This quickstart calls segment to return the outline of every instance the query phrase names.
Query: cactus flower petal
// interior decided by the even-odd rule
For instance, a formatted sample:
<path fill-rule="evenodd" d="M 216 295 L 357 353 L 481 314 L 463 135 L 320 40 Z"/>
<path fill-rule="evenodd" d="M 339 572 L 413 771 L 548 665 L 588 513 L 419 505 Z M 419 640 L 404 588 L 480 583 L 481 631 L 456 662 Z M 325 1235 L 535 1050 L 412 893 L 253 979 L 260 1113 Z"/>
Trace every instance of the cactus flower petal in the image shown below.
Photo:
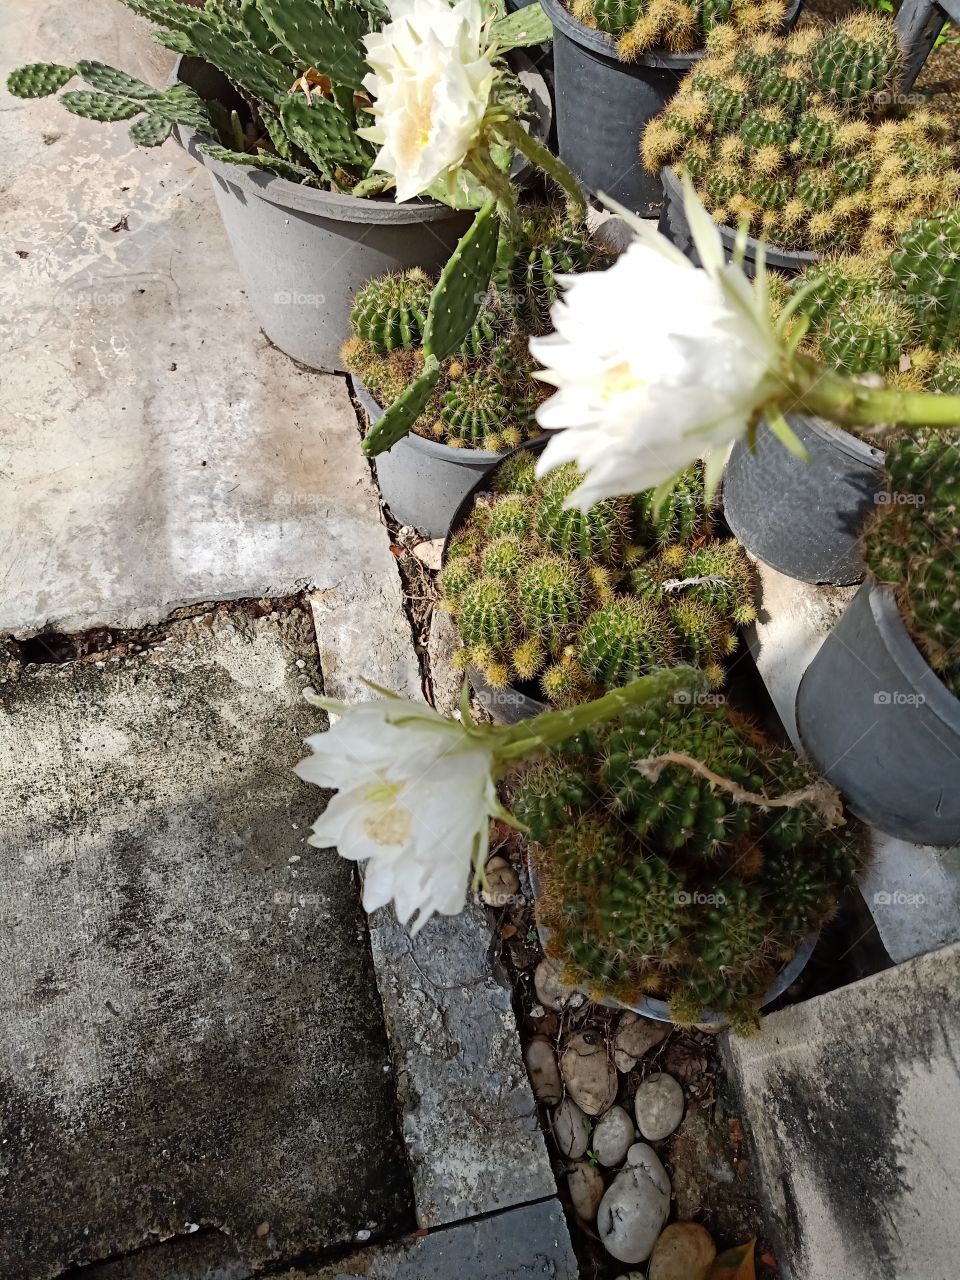
<path fill-rule="evenodd" d="M 301 779 L 337 791 L 314 826 L 309 843 L 322 848 L 335 847 L 344 858 L 365 862 L 363 904 L 368 912 L 393 901 L 401 924 L 416 918 L 411 930 L 417 933 L 433 912 L 456 914 L 464 908 L 472 865 L 484 865 L 488 846 L 488 818 L 499 811 L 492 771 L 492 741 L 488 744 L 469 734 L 461 723 L 445 719 L 429 707 L 392 697 L 351 706 L 319 700 L 341 717 L 332 728 L 307 740 L 312 753 L 295 768 Z"/>
<path fill-rule="evenodd" d="M 357 132 L 380 148 L 372 167 L 395 176 L 397 201 L 415 198 L 451 169 L 459 166 L 479 135 L 493 84 L 494 68 L 486 55 L 481 0 L 389 0 L 391 23 L 364 38 L 371 72 L 363 82 L 374 101 L 374 124 Z"/>
<path fill-rule="evenodd" d="M 565 293 L 551 311 L 554 333 L 530 340 L 531 353 L 545 368 L 538 376 L 558 389 L 536 412 L 543 429 L 555 431 L 537 465 L 541 475 L 566 462 L 576 462 L 586 479 L 567 501 L 585 510 L 600 499 L 638 492 L 661 485 L 698 458 L 720 457 L 782 385 L 775 374 L 784 356 L 769 320 L 763 281 L 749 282 L 736 264 L 725 265 L 717 231 L 690 188 L 687 194 L 688 219 L 704 267 L 695 267 L 650 226 L 637 222 L 637 238 L 613 266 L 605 270 L 561 278 Z"/>

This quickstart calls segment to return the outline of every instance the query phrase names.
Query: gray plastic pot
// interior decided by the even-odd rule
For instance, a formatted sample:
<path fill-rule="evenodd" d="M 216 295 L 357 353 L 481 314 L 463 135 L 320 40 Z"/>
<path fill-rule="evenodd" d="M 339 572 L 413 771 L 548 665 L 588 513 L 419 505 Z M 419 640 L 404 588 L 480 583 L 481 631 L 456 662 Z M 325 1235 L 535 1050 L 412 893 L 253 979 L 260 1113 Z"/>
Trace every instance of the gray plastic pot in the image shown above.
<path fill-rule="evenodd" d="M 542 5 L 554 26 L 554 66 L 557 130 L 560 157 L 592 195 L 602 193 L 612 197 L 641 216 L 655 216 L 661 209 L 664 196 L 658 177 L 646 171 L 640 158 L 640 138 L 647 122 L 662 111 L 690 67 L 706 55 L 704 50 L 675 54 L 656 49 L 629 63 L 619 60 L 614 37 L 580 24 L 560 0 L 542 0 Z M 785 24 L 792 27 L 799 10 L 801 0 L 793 0 Z"/>
<path fill-rule="evenodd" d="M 960 842 L 960 705 L 925 660 L 908 633 L 891 592 L 869 580 L 862 585 L 803 675 L 797 695 L 797 722 L 801 742 L 822 773 L 843 794 L 854 814 L 888 835 L 924 845 L 952 846 Z"/>
<path fill-rule="evenodd" d="M 412 433 L 375 458 L 378 481 L 383 499 L 393 515 L 401 524 L 409 525 L 434 538 L 446 536 L 452 521 L 467 494 L 476 489 L 479 482 L 504 455 L 482 450 L 457 449 Z M 354 389 L 358 399 L 372 422 L 376 422 L 384 411 L 359 378 L 354 377 Z"/>
<path fill-rule="evenodd" d="M 661 172 L 664 202 L 658 227 L 660 232 L 696 265 L 700 265 L 683 207 L 683 192 L 680 180 L 672 168 L 667 166 Z M 796 275 L 806 267 L 819 260 L 820 255 L 812 251 L 790 251 L 771 245 L 765 245 L 765 264 L 786 275 Z M 749 235 L 745 241 L 744 272 L 752 278 L 755 273 L 756 253 L 759 242 Z M 736 229 L 721 224 L 718 228 L 722 242 L 728 255 L 732 255 L 737 235 Z"/>
<path fill-rule="evenodd" d="M 208 170 L 219 208 L 252 308 L 265 335 L 283 352 L 313 369 L 342 371 L 341 346 L 350 335 L 349 317 L 355 293 L 375 276 L 415 266 L 436 274 L 443 266 L 474 216 L 428 199 L 397 204 L 390 198 L 359 198 L 302 186 L 258 170 L 216 161 L 198 151 L 198 144 L 211 139 L 191 128 L 177 126 L 176 135 L 188 153 Z M 231 101 L 234 94 L 220 72 L 196 58 L 180 58 L 173 77 L 197 90 L 202 97 Z M 514 51 L 515 70 L 531 95 L 538 115 L 532 132 L 546 139 L 552 123 L 552 105 L 546 83 L 521 51 Z M 521 158 L 515 167 L 514 178 L 519 182 L 531 169 Z"/>
<path fill-rule="evenodd" d="M 884 453 L 847 433 L 811 418 L 792 415 L 790 423 L 811 457 L 806 462 L 792 454 L 765 425 L 759 429 L 753 451 L 742 441 L 735 444 L 723 477 L 724 516 L 734 535 L 758 559 L 790 577 L 814 584 L 848 585 L 862 581 L 864 571 L 859 535 L 865 517 L 873 509 L 885 483 Z"/>
<path fill-rule="evenodd" d="M 819 939 L 819 933 L 813 933 L 804 938 L 791 959 L 779 972 L 760 1002 L 761 1009 L 778 999 L 797 980 L 809 961 Z M 631 1011 L 654 1020 L 672 1023 L 667 1002 L 654 997 L 644 996 L 635 1004 L 626 1003 L 611 995 L 597 997 L 596 991 L 584 986 L 575 988 L 594 1002 L 608 1008 Z M 705 1007 L 697 1017 L 696 1024 L 720 1030 L 727 1025 L 728 1020 L 724 1014 Z M 528 855 L 527 866 L 534 898 L 540 897 L 540 883 L 533 857 Z M 553 932 L 538 923 L 536 927 L 541 944 L 545 950 Z"/>

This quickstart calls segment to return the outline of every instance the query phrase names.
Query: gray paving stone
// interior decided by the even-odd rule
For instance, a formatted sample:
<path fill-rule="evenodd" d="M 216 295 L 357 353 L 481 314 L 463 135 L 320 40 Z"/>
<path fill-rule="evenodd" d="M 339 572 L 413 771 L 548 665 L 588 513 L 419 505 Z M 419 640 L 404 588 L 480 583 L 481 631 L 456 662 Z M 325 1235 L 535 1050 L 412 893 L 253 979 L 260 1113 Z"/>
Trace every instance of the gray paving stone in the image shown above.
<path fill-rule="evenodd" d="M 396 1098 L 366 930 L 350 863 L 304 843 L 324 796 L 291 775 L 305 738 L 322 720 L 301 698 L 303 684 L 321 685 L 310 613 L 299 608 L 274 620 L 237 612 L 172 624 L 163 644 L 148 654 L 109 662 L 33 667 L 4 687 L 0 723 L 0 1159 L 0 1276 L 41 1280 L 76 1264 L 105 1259 L 196 1228 L 222 1228 L 251 1267 L 351 1243 L 360 1231 L 389 1234 L 413 1223 L 409 1179 L 396 1125 Z"/>

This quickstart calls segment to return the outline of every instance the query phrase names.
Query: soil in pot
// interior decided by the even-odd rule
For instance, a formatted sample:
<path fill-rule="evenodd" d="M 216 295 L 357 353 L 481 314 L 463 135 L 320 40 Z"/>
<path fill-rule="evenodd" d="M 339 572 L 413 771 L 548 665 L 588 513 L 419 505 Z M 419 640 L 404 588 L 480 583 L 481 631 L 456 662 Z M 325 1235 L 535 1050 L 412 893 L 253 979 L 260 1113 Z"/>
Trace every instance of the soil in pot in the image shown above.
<path fill-rule="evenodd" d="M 765 425 L 759 428 L 753 450 L 742 440 L 734 446 L 724 474 L 723 487 L 724 516 L 732 532 L 752 555 L 785 575 L 808 583 L 846 585 L 862 581 L 864 569 L 860 540 L 863 521 L 874 511 L 886 485 L 883 452 L 839 429 L 806 417 L 794 416 L 789 421 L 809 456 L 802 460 L 785 447 Z"/>
<path fill-rule="evenodd" d="M 640 158 L 640 141 L 646 123 L 662 111 L 688 70 L 705 55 L 702 50 L 674 54 L 662 48 L 651 49 L 626 62 L 618 56 L 616 39 L 606 32 L 583 25 L 560 0 L 541 0 L 554 26 L 554 64 L 557 130 L 560 157 L 592 195 L 607 194 L 643 217 L 655 216 L 663 205 L 663 192 L 657 176 L 646 171 Z M 786 21 L 794 21 L 800 0 L 794 0 Z"/>

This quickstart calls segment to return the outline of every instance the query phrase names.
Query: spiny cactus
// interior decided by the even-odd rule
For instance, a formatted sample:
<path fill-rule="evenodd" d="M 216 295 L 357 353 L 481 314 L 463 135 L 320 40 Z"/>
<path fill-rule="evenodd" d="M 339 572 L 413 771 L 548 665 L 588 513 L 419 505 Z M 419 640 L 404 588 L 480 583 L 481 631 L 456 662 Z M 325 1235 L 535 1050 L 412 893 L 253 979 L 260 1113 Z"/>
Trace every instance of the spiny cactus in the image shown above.
<path fill-rule="evenodd" d="M 457 615 L 460 632 L 467 646 L 486 648 L 496 655 L 502 655 L 509 652 L 516 638 L 516 625 L 509 589 L 506 584 L 491 578 L 482 578 L 461 593 L 457 603 L 458 609 Z"/>
<path fill-rule="evenodd" d="M 678 589 L 686 598 L 698 600 L 711 606 L 724 619 L 739 625 L 748 625 L 756 619 L 754 599 L 755 573 L 740 544 L 734 539 L 723 541 L 711 541 L 690 550 L 677 574 Z"/>
<path fill-rule="evenodd" d="M 356 334 L 380 354 L 387 354 L 399 348 L 412 349 L 420 346 L 426 322 L 432 283 L 424 271 L 418 267 L 371 280 L 356 296 L 351 314 L 351 323 Z"/>
<path fill-rule="evenodd" d="M 528 563 L 530 558 L 530 550 L 528 544 L 522 539 L 510 536 L 505 536 L 494 539 L 485 546 L 480 557 L 481 571 L 485 577 L 511 582 Z"/>
<path fill-rule="evenodd" d="M 586 512 L 564 506 L 565 502 L 582 481 L 575 464 L 566 464 L 549 473 L 542 486 L 536 525 L 538 536 L 556 553 L 575 556 L 583 561 L 610 564 L 617 560 L 626 544 L 629 527 L 630 499 L 607 499 L 597 503 Z"/>
<path fill-rule="evenodd" d="M 877 93 L 891 88 L 900 66 L 901 52 L 895 28 L 883 15 L 858 12 L 825 32 L 813 54 L 814 81 L 818 89 L 848 106 L 868 105 Z"/>
<path fill-rule="evenodd" d="M 663 612 L 648 601 L 640 599 L 618 599 L 598 609 L 587 618 L 581 630 L 577 644 L 577 657 L 582 668 L 591 679 L 608 688 L 619 687 L 658 668 L 675 664 L 677 654 L 676 639 Z"/>
<path fill-rule="evenodd" d="M 666 492 L 655 502 L 655 490 L 646 490 L 632 500 L 639 538 L 662 546 L 672 543 L 688 544 L 709 531 L 710 521 L 706 504 L 702 465 L 697 462 L 677 475 Z"/>
<path fill-rule="evenodd" d="M 828 317 L 828 326 L 820 343 L 820 350 L 824 361 L 847 373 L 862 373 L 868 371 L 888 373 L 898 368 L 902 354 L 914 338 L 914 321 L 910 308 L 895 296 L 879 293 L 866 293 L 848 303 L 846 307 Z"/>
<path fill-rule="evenodd" d="M 564 643 L 582 619 L 587 607 L 589 598 L 583 575 L 570 561 L 558 556 L 545 556 L 533 560 L 519 575 L 516 583 L 517 603 L 524 630 L 538 639 L 553 653 Z"/>
<path fill-rule="evenodd" d="M 505 459 L 497 469 L 494 479 L 494 489 L 499 494 L 508 494 L 520 496 L 531 496 L 537 485 L 535 455 L 527 449 L 521 449 Z"/>
<path fill-rule="evenodd" d="M 932 339 L 931 344 L 938 350 L 946 351 L 960 342 L 960 210 L 955 209 L 939 217 L 919 220 L 899 237 L 897 248 L 891 256 L 890 265 L 897 285 L 916 305 L 918 319 Z"/>
<path fill-rule="evenodd" d="M 441 401 L 440 416 L 450 437 L 461 440 L 476 448 L 501 429 L 510 413 L 509 392 L 496 377 L 485 371 L 466 373 L 451 382 Z"/>
<path fill-rule="evenodd" d="M 802 795 L 814 779 L 794 753 L 774 746 L 727 708 L 675 701 L 642 708 L 596 736 L 597 742 L 567 755 L 561 748 L 518 780 L 513 805 L 536 844 L 532 852 L 541 890 L 537 903 L 538 922 L 550 932 L 546 950 L 561 964 L 567 980 L 632 1003 L 646 993 L 669 1000 L 673 1017 L 694 1023 L 706 1007 L 729 1014 L 732 1025 L 747 1027 L 776 970 L 809 932 L 832 915 L 841 892 L 853 883 L 864 858 L 863 830 L 852 823 L 829 829 L 819 810 L 805 800 L 773 810 L 734 797 L 735 787 L 757 796 Z M 681 762 L 651 766 L 651 762 L 669 751 L 698 760 L 724 784 L 712 783 Z"/>
<path fill-rule="evenodd" d="M 585 271 L 598 260 L 598 252 L 588 239 L 584 230 L 574 227 L 556 205 L 532 205 L 522 209 L 519 232 L 514 241 L 501 247 L 501 258 L 508 263 L 500 277 L 503 287 L 514 294 L 522 317 L 533 333 L 549 330 L 551 308 L 559 296 L 558 276 Z"/>

